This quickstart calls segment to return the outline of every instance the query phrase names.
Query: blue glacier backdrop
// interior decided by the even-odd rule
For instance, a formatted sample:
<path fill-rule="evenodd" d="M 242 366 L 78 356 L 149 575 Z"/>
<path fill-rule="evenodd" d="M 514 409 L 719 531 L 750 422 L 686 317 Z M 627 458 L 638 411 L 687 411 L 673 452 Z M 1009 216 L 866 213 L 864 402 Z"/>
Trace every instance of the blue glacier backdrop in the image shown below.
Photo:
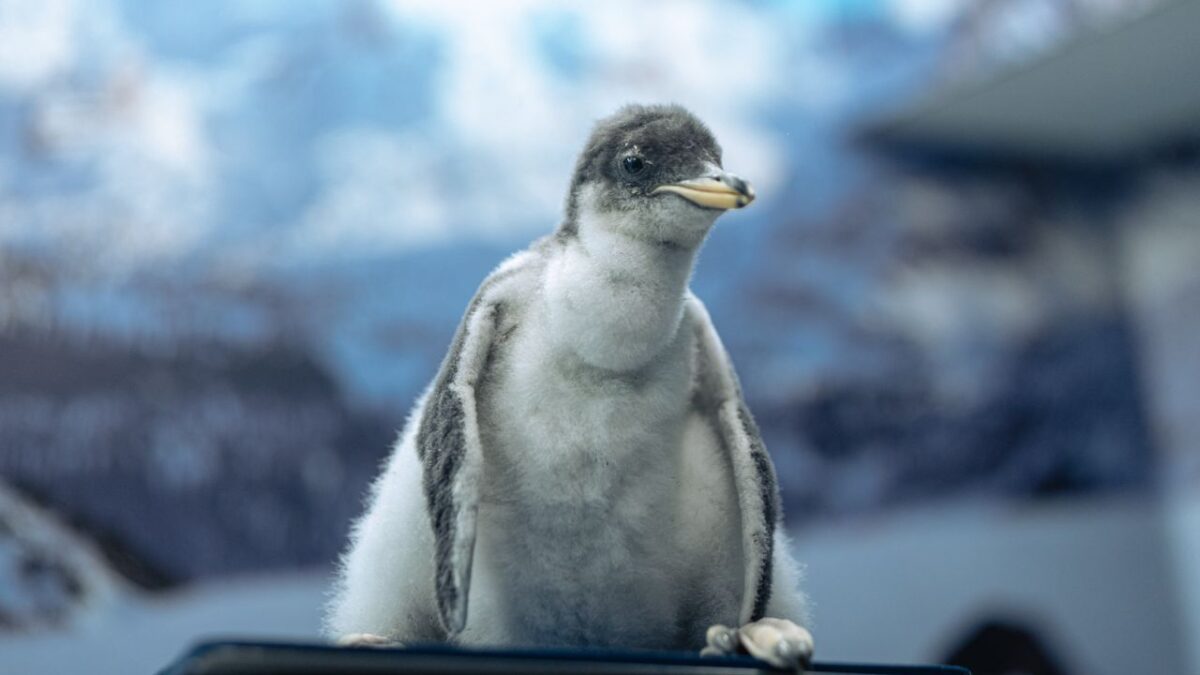
<path fill-rule="evenodd" d="M 1041 216 L 1052 209 L 1021 185 L 983 184 L 950 191 L 898 182 L 893 168 L 862 152 L 853 139 L 862 121 L 940 82 L 1039 50 L 1056 39 L 1053 20 L 1013 13 L 1021 43 L 981 33 L 967 2 L 507 3 L 253 0 L 180 3 L 149 0 L 0 0 L 0 474 L 6 484 L 93 537 L 110 563 L 148 589 L 240 572 L 328 566 L 365 489 L 413 400 L 434 372 L 474 287 L 503 257 L 556 226 L 574 155 L 593 121 L 626 102 L 679 101 L 708 121 L 726 148 L 726 166 L 753 181 L 761 197 L 753 208 L 723 217 L 704 251 L 694 283 L 727 343 L 781 473 L 790 526 L 870 514 L 899 505 L 1013 501 L 1145 488 L 1150 454 L 1121 320 L 1105 307 L 1091 258 L 1075 256 L 1098 236 L 1086 227 L 1062 231 Z M 1078 281 L 1051 292 L 1029 280 L 1065 260 Z M 903 205 L 915 199 L 933 220 L 913 222 Z"/>

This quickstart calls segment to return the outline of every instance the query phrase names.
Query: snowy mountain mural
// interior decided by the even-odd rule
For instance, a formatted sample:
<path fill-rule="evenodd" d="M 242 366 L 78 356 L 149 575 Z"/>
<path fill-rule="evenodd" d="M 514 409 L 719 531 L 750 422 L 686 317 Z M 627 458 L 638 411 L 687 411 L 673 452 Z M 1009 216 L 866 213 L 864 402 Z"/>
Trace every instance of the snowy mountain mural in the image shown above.
<path fill-rule="evenodd" d="M 226 1 L 180 5 L 141 0 L 0 1 L 0 475 L 134 556 L 162 586 L 236 572 L 328 565 L 408 406 L 434 371 L 476 283 L 506 255 L 555 227 L 574 155 L 592 121 L 628 101 L 678 101 L 698 112 L 724 142 L 726 166 L 753 180 L 760 197 L 754 208 L 723 218 L 703 253 L 693 288 L 709 303 L 779 466 L 792 525 L 868 512 L 896 504 L 985 497 L 999 500 L 1144 488 L 1150 456 L 1119 318 L 1071 287 L 1048 297 L 1024 281 L 1066 254 L 1047 218 L 1054 210 L 1018 188 L 985 184 L 963 193 L 902 181 L 848 140 L 864 115 L 937 81 L 960 43 L 964 11 L 956 2 L 564 5 L 527 2 L 468 5 L 459 3 Z M 916 198 L 939 208 L 936 222 L 911 222 L 897 205 Z M 1072 267 L 1085 279 L 1093 260 Z"/>

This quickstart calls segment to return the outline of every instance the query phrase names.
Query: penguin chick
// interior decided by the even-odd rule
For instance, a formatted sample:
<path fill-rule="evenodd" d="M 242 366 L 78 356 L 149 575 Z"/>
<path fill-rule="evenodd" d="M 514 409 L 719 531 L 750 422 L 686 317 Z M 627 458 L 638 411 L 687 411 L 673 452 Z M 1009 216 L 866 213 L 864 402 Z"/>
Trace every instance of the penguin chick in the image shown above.
<path fill-rule="evenodd" d="M 467 310 L 440 370 L 417 404 L 353 531 L 327 613 L 326 633 L 348 645 L 450 641 L 459 644 L 701 649 L 707 654 L 744 650 L 783 666 L 804 665 L 813 651 L 795 567 L 780 525 L 780 507 L 774 471 L 733 369 L 703 305 L 687 288 L 697 253 L 719 214 L 754 201 L 750 184 L 722 169 L 721 149 L 706 126 L 680 106 L 628 106 L 598 123 L 578 160 L 559 230 L 501 264 L 482 284 Z"/>

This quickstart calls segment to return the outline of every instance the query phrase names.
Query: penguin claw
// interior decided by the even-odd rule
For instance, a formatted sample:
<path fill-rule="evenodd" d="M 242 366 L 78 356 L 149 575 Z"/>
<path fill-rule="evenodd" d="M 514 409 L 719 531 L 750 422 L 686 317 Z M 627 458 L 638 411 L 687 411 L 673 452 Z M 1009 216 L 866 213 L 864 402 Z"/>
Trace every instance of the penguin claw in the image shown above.
<path fill-rule="evenodd" d="M 813 650 L 813 642 L 810 632 L 790 621 L 770 618 L 766 618 L 744 626 L 738 632 L 741 645 L 749 654 L 774 666 L 794 670 L 802 670 L 810 666 Z"/>
<path fill-rule="evenodd" d="M 720 624 L 710 626 L 706 633 L 706 641 L 707 645 L 701 652 L 701 656 L 716 656 L 733 654 L 738 651 L 738 635 L 736 630 Z"/>
<path fill-rule="evenodd" d="M 367 633 L 351 633 L 338 638 L 337 643 L 338 647 L 361 648 L 386 648 L 399 646 L 398 642 L 379 635 Z"/>

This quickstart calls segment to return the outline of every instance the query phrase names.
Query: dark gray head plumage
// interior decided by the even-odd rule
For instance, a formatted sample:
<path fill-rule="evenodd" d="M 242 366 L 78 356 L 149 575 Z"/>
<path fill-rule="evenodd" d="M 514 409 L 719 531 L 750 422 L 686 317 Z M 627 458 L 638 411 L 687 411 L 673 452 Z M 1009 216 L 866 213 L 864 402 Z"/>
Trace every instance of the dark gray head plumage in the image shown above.
<path fill-rule="evenodd" d="M 565 219 L 559 230 L 560 237 L 577 233 L 581 187 L 591 184 L 599 185 L 597 207 L 610 211 L 630 210 L 661 186 L 697 177 L 710 166 L 721 167 L 722 151 L 714 136 L 705 124 L 681 105 L 628 105 L 598 122 L 577 161 L 567 200 Z"/>

